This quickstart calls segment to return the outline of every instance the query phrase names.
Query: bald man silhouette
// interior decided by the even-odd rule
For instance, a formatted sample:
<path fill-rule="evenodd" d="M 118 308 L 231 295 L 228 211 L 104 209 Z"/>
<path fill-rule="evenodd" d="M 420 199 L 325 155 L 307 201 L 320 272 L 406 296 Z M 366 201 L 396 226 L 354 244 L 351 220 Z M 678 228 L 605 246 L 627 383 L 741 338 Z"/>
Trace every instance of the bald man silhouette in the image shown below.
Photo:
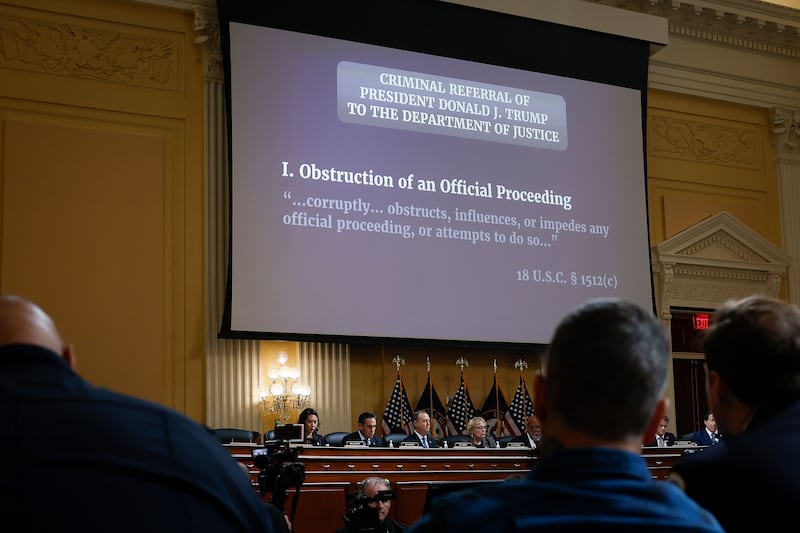
<path fill-rule="evenodd" d="M 27 531 L 69 530 L 86 532 L 113 531 L 117 532 L 166 531 L 264 532 L 289 531 L 284 517 L 276 507 L 262 501 L 232 457 L 203 426 L 169 408 L 92 385 L 74 371 L 75 358 L 72 346 L 64 342 L 53 320 L 38 305 L 17 296 L 5 295 L 0 296 L 0 409 L 3 419 L 0 429 L 0 516 Z"/>

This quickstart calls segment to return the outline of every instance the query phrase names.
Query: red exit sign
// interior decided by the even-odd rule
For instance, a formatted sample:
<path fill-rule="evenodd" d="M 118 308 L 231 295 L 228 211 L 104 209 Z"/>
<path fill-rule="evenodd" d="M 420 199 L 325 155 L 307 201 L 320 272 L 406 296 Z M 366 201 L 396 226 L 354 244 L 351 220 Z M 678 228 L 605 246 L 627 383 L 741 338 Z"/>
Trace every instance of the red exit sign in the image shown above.
<path fill-rule="evenodd" d="M 692 322 L 694 329 L 701 330 L 707 329 L 709 327 L 709 323 L 710 315 L 707 313 L 698 313 L 693 315 Z"/>

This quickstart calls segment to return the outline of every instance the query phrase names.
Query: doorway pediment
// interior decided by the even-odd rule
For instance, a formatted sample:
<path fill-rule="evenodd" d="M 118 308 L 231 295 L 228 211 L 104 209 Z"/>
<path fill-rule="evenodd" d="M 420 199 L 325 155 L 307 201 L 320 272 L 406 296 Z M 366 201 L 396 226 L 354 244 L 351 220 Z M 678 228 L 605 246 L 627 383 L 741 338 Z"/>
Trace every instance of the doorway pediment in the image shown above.
<path fill-rule="evenodd" d="M 679 307 L 706 309 L 715 309 L 727 299 L 738 298 L 757 293 L 778 297 L 791 259 L 778 247 L 751 229 L 728 212 L 722 211 L 699 222 L 653 247 L 651 253 L 657 305 L 661 319 L 669 321 L 671 317 L 670 308 Z"/>

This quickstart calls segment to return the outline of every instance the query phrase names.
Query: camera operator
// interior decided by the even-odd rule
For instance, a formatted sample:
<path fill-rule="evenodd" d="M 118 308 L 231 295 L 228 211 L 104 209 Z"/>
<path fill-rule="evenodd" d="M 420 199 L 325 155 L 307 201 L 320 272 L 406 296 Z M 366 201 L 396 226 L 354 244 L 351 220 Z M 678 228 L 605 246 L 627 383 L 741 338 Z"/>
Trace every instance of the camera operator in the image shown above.
<path fill-rule="evenodd" d="M 352 506 L 345 518 L 345 525 L 335 530 L 336 533 L 372 532 L 381 533 L 397 533 L 407 531 L 407 526 L 388 517 L 391 506 L 391 501 L 394 497 L 394 492 L 390 490 L 390 484 L 387 479 L 376 477 L 369 477 L 362 482 L 359 489 L 354 498 Z"/>

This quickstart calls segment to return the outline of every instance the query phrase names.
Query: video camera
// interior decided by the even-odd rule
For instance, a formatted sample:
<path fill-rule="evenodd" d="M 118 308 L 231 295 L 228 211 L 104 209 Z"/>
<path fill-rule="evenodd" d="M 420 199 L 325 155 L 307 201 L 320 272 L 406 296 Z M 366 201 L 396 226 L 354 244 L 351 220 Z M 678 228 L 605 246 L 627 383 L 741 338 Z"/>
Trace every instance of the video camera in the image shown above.
<path fill-rule="evenodd" d="M 290 448 L 288 442 L 282 441 L 268 441 L 263 448 L 253 448 L 252 455 L 255 465 L 261 470 L 258 477 L 259 489 L 262 495 L 271 492 L 270 502 L 283 510 L 287 495 L 287 489 L 296 487 L 298 492 L 305 479 L 305 465 L 298 461 L 298 450 Z"/>
<path fill-rule="evenodd" d="M 389 501 L 395 500 L 396 496 L 396 490 L 379 491 L 372 497 L 362 494 L 350 495 L 348 499 L 352 502 L 348 507 L 347 513 L 344 517 L 345 524 L 348 529 L 353 532 L 367 532 L 374 531 L 380 528 L 382 524 L 379 519 L 379 510 L 377 506 L 373 507 L 369 505 L 374 502 Z"/>

